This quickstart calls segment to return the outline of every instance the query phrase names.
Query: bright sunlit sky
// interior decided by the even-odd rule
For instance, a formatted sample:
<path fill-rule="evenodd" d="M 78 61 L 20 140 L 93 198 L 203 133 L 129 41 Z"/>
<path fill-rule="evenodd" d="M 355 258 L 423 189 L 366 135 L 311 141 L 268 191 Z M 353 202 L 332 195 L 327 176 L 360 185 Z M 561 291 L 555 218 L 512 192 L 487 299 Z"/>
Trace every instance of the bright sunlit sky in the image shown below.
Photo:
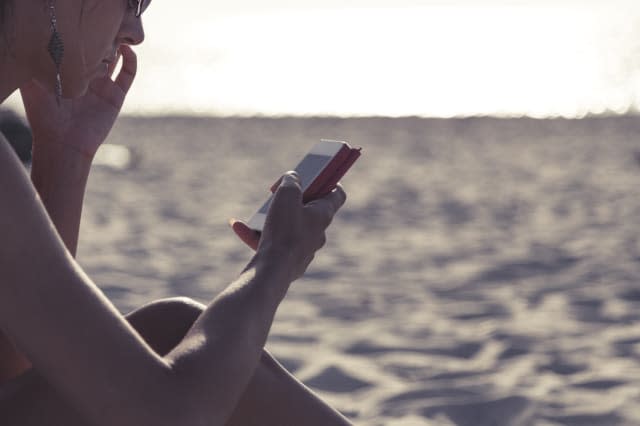
<path fill-rule="evenodd" d="M 296 0 L 238 0 L 232 1 L 193 0 L 186 2 L 154 0 L 144 18 L 148 40 L 138 49 L 141 71 L 125 107 L 126 113 L 151 114 L 171 113 L 194 114 L 289 114 L 457 116 L 480 115 L 582 116 L 588 113 L 623 112 L 640 101 L 640 5 L 632 1 L 524 1 Z"/>

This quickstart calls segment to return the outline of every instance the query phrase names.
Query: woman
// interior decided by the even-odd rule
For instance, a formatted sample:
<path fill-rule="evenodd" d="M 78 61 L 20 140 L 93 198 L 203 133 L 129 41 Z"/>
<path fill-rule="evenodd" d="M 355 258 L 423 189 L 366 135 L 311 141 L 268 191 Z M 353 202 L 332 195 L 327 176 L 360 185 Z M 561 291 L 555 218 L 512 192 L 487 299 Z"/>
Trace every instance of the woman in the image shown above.
<path fill-rule="evenodd" d="M 31 183 L 4 138 L 0 138 L 0 363 L 0 425 L 157 425 L 341 425 L 350 423 L 291 376 L 263 349 L 273 317 L 291 282 L 299 278 L 324 242 L 324 231 L 346 198 L 342 188 L 304 207 L 296 173 L 283 175 L 260 240 L 241 222 L 232 225 L 244 242 L 258 249 L 240 277 L 206 307 L 182 298 L 153 302 L 123 318 L 74 261 L 84 189 L 93 156 L 112 127 L 136 72 L 136 57 L 130 46 L 142 43 L 144 36 L 140 15 L 151 0 L 0 0 L 0 102 L 20 88 L 34 139 Z M 118 55 L 124 64 L 115 79 L 111 78 Z"/>

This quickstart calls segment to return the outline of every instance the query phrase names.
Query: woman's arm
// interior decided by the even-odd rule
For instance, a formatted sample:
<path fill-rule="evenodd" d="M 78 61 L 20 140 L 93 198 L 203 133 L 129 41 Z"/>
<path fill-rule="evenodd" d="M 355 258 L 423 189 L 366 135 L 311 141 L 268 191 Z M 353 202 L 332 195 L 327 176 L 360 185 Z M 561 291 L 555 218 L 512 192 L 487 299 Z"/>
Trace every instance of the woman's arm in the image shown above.
<path fill-rule="evenodd" d="M 120 406 L 125 414 L 133 419 L 143 420 L 127 400 L 126 387 L 131 391 L 130 397 L 143 407 L 140 397 L 146 394 L 153 397 L 155 392 L 167 387 L 166 382 L 171 370 L 166 362 L 154 354 L 77 266 L 64 246 L 27 177 L 5 142 L 0 140 L 0 229 L 3 236 L 0 252 L 0 323 L 3 329 L 19 346 L 43 375 L 78 408 L 91 418 L 108 417 L 113 408 Z M 127 372 L 132 380 L 127 384 L 121 383 L 120 371 Z M 148 391 L 140 387 L 141 382 L 146 384 Z"/>
<path fill-rule="evenodd" d="M 106 138 L 117 117 L 125 97 L 135 77 L 137 66 L 136 56 L 129 46 L 120 46 L 123 58 L 123 67 L 114 82 L 109 75 L 95 80 L 83 97 L 72 100 L 63 100 L 59 106 L 54 96 L 35 82 L 30 82 L 21 88 L 21 94 L 33 136 L 32 181 L 49 215 L 65 245 L 73 257 L 76 256 L 84 195 L 92 160 L 96 151 Z M 8 371 L 0 377 L 12 377 L 29 368 L 32 364 L 14 345 L 7 337 L 0 326 L 0 359 Z"/>
<path fill-rule="evenodd" d="M 33 147 L 31 178 L 41 200 L 65 245 L 74 258 L 76 255 L 84 195 L 87 181 L 91 167 L 92 157 L 64 144 L 58 143 L 35 141 Z"/>
<path fill-rule="evenodd" d="M 126 94 L 134 81 L 137 70 L 137 57 L 128 45 L 120 45 L 119 52 L 122 56 L 122 67 L 114 81 L 111 77 L 115 63 L 108 74 L 92 81 L 86 95 L 75 99 L 62 99 L 59 105 L 54 95 L 34 82 L 30 82 L 20 89 L 27 116 L 33 135 L 32 181 L 48 213 L 66 246 L 74 257 L 76 253 L 84 193 L 92 161 L 97 149 L 106 139 L 122 107 Z"/>
<path fill-rule="evenodd" d="M 291 282 L 303 272 L 324 239 L 324 229 L 345 198 L 340 190 L 308 209 L 302 207 L 299 186 L 290 177 L 277 192 L 258 253 L 241 277 L 211 303 L 180 345 L 164 359 L 152 351 L 76 264 L 64 247 L 27 177 L 5 142 L 0 142 L 0 229 L 3 239 L 0 249 L 0 324 L 53 386 L 96 425 L 179 425 L 223 424 L 231 413 L 256 366 L 276 309 Z"/>

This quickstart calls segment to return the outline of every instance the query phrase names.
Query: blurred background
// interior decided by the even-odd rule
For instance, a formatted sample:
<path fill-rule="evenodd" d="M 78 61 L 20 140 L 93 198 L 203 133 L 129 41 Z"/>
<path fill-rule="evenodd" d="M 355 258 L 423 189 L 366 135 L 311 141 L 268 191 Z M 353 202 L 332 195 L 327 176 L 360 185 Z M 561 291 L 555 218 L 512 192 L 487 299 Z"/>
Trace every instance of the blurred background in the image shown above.
<path fill-rule="evenodd" d="M 455 0 L 450 1 L 372 0 L 229 1 L 193 0 L 186 4 L 155 0 L 144 16 L 147 40 L 139 49 L 140 75 L 126 103 L 126 114 L 271 115 L 360 115 L 452 117 L 473 115 L 582 117 L 588 114 L 619 114 L 638 109 L 640 85 L 640 4 L 631 0 L 587 1 L 561 0 L 557 1 Z"/>

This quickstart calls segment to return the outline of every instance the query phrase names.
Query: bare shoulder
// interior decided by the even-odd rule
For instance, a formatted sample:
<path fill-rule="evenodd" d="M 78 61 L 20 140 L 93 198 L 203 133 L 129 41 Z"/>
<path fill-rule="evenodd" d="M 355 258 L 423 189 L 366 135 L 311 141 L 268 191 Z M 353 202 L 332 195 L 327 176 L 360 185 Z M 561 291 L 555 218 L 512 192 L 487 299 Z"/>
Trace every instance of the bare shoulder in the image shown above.
<path fill-rule="evenodd" d="M 32 185 L 27 172 L 4 136 L 0 132 L 0 203 L 3 207 L 0 211 L 0 232 L 5 235 L 14 220 L 21 218 L 25 219 L 24 214 L 37 214 L 37 193 L 35 189 Z M 1 251 L 2 244 L 0 244 Z"/>

